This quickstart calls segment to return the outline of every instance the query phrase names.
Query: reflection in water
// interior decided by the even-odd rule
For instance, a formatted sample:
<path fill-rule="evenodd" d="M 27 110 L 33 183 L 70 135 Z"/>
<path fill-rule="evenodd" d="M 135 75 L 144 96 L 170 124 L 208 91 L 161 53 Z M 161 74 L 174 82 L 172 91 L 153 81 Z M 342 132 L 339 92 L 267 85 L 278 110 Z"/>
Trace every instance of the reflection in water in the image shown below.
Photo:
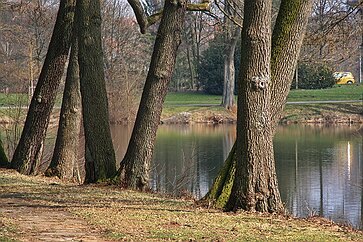
<path fill-rule="evenodd" d="M 353 226 L 362 228 L 363 169 L 362 158 L 362 136 L 356 132 L 357 127 L 293 126 L 280 126 L 274 140 L 276 163 L 276 167 L 282 199 L 291 213 L 297 216 L 321 215 L 339 222 L 352 224 Z M 161 125 L 158 131 L 151 177 L 151 185 L 154 190 L 173 194 L 190 193 L 199 198 L 206 194 L 230 150 L 235 139 L 235 126 L 231 125 Z M 114 126 L 112 130 L 118 161 L 124 156 L 132 129 L 130 126 Z"/>
<path fill-rule="evenodd" d="M 355 132 L 356 129 L 349 127 L 295 127 L 280 127 L 275 138 L 275 147 L 276 167 L 279 183 L 279 187 L 282 198 L 290 212 L 297 216 L 305 216 L 318 215 L 326 217 L 338 222 L 351 224 L 357 227 L 362 227 L 360 211 L 361 211 L 362 181 L 361 161 L 362 155 L 361 151 L 362 141 L 361 135 Z"/>

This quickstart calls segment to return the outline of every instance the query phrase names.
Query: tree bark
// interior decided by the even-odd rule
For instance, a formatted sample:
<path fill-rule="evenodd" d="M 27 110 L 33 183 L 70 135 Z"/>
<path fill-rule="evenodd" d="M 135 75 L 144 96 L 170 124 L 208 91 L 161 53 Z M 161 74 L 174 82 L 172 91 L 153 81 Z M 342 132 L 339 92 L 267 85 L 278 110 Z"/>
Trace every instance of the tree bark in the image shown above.
<path fill-rule="evenodd" d="M 134 189 L 144 190 L 148 189 L 149 171 L 152 158 L 157 129 L 159 124 L 162 107 L 167 91 L 168 86 L 174 69 L 177 50 L 181 42 L 182 34 L 182 30 L 186 8 L 186 2 L 182 1 L 175 3 L 171 1 L 165 1 L 163 13 L 156 40 L 148 74 L 144 88 L 134 127 L 127 151 L 118 172 L 118 177 L 122 186 Z"/>
<path fill-rule="evenodd" d="M 271 78 L 261 78 L 262 74 L 268 75 L 269 69 L 265 63 L 260 63 L 269 59 L 258 54 L 260 50 L 269 48 L 266 43 L 261 47 L 261 41 L 268 37 L 251 38 L 257 29 L 244 29 L 242 54 L 241 71 L 239 79 L 239 92 L 237 140 L 229 155 L 222 169 L 209 192 L 203 199 L 217 207 L 227 210 L 235 210 L 240 208 L 251 211 L 270 212 L 279 211 L 283 208 L 277 186 L 272 139 L 279 119 L 283 109 L 292 79 L 303 38 L 308 17 L 310 13 L 312 0 L 282 0 L 272 37 L 271 64 Z M 251 22 L 251 11 L 245 11 L 246 15 L 244 21 Z M 268 25 L 258 27 L 265 31 Z M 247 7 L 251 7 L 251 2 L 245 3 Z"/>
<path fill-rule="evenodd" d="M 95 182 L 110 178 L 114 176 L 116 172 L 115 154 L 112 142 L 109 124 L 109 119 L 108 104 L 105 84 L 103 55 L 101 39 L 101 21 L 100 1 L 82 0 L 77 1 L 77 27 L 79 34 L 79 53 L 78 57 L 80 74 L 80 82 L 82 101 L 82 109 L 85 137 L 85 141 L 89 150 L 90 155 L 88 156 L 91 160 L 86 160 L 86 174 L 85 183 Z"/>
<path fill-rule="evenodd" d="M 41 161 L 44 140 L 49 122 L 50 114 L 54 105 L 57 91 L 64 69 L 70 47 L 74 16 L 75 4 L 75 0 L 61 0 L 55 25 L 44 64 L 41 72 L 38 81 L 28 112 L 21 137 L 12 159 L 11 164 L 12 168 L 17 169 L 20 173 L 29 175 L 31 174 L 36 175 L 39 171 L 40 159 Z"/>
<path fill-rule="evenodd" d="M 51 163 L 47 171 L 47 175 L 55 175 L 64 180 L 74 180 L 78 178 L 77 173 L 78 167 L 77 163 L 78 159 L 78 151 L 80 127 L 81 115 L 81 100 L 79 76 L 78 55 L 78 47 L 77 38 L 74 38 L 74 41 L 72 45 L 64 91 L 56 141 Z"/>

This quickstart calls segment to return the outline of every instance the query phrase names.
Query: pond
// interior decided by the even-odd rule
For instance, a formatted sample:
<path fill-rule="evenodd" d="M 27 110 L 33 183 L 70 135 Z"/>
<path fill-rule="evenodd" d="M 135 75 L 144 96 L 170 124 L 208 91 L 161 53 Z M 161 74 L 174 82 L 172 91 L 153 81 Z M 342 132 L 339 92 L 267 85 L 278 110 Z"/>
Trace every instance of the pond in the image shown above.
<path fill-rule="evenodd" d="M 360 127 L 354 126 L 303 126 L 279 126 L 274 141 L 277 173 L 279 184 L 280 193 L 288 211 L 295 216 L 303 217 L 317 215 L 328 218 L 340 223 L 351 225 L 357 228 L 362 228 L 362 222 L 363 184 L 362 180 L 363 168 L 363 149 L 362 134 L 358 132 Z M 161 125 L 158 131 L 151 177 L 151 186 L 154 190 L 176 195 L 189 194 L 199 198 L 206 194 L 230 150 L 236 137 L 235 125 Z M 118 125 L 111 127 L 118 161 L 122 159 L 126 150 L 128 141 L 133 127 Z"/>

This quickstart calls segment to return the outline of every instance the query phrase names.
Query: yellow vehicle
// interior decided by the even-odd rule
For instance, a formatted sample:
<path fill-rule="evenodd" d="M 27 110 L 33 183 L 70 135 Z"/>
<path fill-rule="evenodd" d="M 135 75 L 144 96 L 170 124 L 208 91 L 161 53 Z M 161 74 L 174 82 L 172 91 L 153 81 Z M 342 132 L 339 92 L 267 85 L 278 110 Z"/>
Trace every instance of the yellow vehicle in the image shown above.
<path fill-rule="evenodd" d="M 351 84 L 356 83 L 354 77 L 351 72 L 336 72 L 332 74 L 336 80 L 336 84 Z"/>

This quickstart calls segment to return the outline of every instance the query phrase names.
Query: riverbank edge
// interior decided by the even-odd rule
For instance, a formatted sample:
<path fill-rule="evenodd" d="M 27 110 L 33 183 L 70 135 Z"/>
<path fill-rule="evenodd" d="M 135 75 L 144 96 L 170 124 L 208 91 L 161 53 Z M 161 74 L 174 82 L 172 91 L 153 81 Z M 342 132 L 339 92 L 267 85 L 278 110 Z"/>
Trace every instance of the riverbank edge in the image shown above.
<path fill-rule="evenodd" d="M 12 214 L 10 210 L 25 209 L 35 207 L 57 207 L 64 211 L 68 211 L 87 222 L 90 227 L 96 228 L 107 241 L 133 240 L 156 241 L 166 240 L 189 241 L 224 241 L 232 238 L 277 241 L 287 240 L 292 241 L 363 241 L 363 232 L 350 227 L 337 224 L 329 220 L 315 216 L 308 218 L 296 218 L 286 215 L 273 215 L 238 211 L 234 213 L 228 213 L 209 208 L 198 206 L 193 199 L 187 197 L 177 198 L 158 193 L 144 193 L 122 189 L 108 184 L 79 185 L 63 182 L 59 179 L 40 176 L 25 176 L 18 173 L 14 170 L 0 169 L 0 187 L 7 205 L 0 219 L 0 241 L 11 241 L 18 239 L 29 239 L 28 236 L 37 232 L 25 233 L 21 229 L 22 218 L 17 219 L 5 215 Z M 41 214 L 34 214 L 35 220 Z M 17 203 L 26 201 L 26 205 Z M 10 203 L 13 197 L 15 203 Z M 75 197 L 80 200 L 74 201 Z M 77 201 L 77 206 L 73 206 Z"/>
<path fill-rule="evenodd" d="M 286 105 L 281 119 L 280 124 L 338 124 L 346 125 L 363 123 L 363 103 L 332 103 L 330 104 L 318 104 Z M 168 125 L 169 124 L 234 124 L 237 120 L 237 109 L 228 110 L 220 106 L 199 107 L 197 106 L 179 106 L 175 107 L 169 106 L 165 106 L 161 116 L 160 124 Z M 25 120 L 26 111 L 20 116 L 13 117 L 11 110 L 1 110 L 0 124 L 6 125 L 12 123 L 18 123 Z M 128 115 L 128 118 L 119 117 L 111 120 L 111 124 L 122 124 L 133 123 L 135 119 L 136 111 L 133 115 Z M 59 109 L 55 109 L 52 114 L 49 125 L 54 126 L 58 125 Z"/>
<path fill-rule="evenodd" d="M 360 103 L 336 103 L 332 104 L 315 104 L 293 105 L 286 105 L 284 112 L 280 121 L 280 124 L 354 124 L 359 124 L 363 123 L 363 105 Z M 178 112 L 166 109 L 163 113 L 161 119 L 161 124 L 187 124 L 200 123 L 213 124 L 236 123 L 237 119 L 236 110 L 227 110 L 222 107 L 206 107 L 202 108 L 186 109 L 184 111 Z"/>

